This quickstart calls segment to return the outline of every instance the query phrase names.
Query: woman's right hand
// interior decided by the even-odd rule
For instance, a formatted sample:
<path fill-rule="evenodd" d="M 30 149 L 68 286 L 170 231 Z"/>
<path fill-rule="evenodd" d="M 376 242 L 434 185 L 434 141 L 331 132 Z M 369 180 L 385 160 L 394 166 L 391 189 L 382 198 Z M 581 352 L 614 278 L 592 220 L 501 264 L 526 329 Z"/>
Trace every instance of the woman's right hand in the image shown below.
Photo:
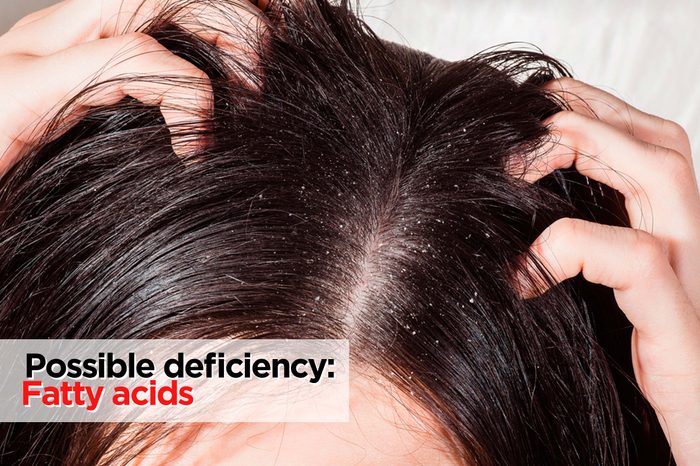
<path fill-rule="evenodd" d="M 642 112 L 605 92 L 569 78 L 565 78 L 547 83 L 548 90 L 558 94 L 570 104 L 573 111 L 561 111 L 547 121 L 555 138 L 536 157 L 523 175 L 524 179 L 533 182 L 557 169 L 574 166 L 580 173 L 612 187 L 624 195 L 632 228 L 621 228 L 573 219 L 559 220 L 546 229 L 532 246 L 531 252 L 557 282 L 582 274 L 586 280 L 612 287 L 619 306 L 634 326 L 632 341 L 633 366 L 639 387 L 656 411 L 678 465 L 700 465 L 700 196 L 695 178 L 688 136 L 677 124 Z M 537 295 L 544 289 L 525 290 L 526 296 Z"/>
<path fill-rule="evenodd" d="M 206 122 L 212 107 L 212 90 L 208 76 L 191 63 L 176 56 L 151 37 L 134 29 L 168 8 L 178 8 L 178 0 L 65 0 L 23 18 L 8 32 L 0 37 L 0 101 L 4 102 L 0 116 L 0 174 L 4 173 L 16 160 L 25 146 L 37 141 L 42 135 L 47 125 L 62 107 L 89 85 L 99 82 L 105 83 L 75 104 L 66 127 L 81 117 L 89 107 L 113 104 L 128 95 L 146 104 L 159 106 L 169 128 L 185 125 L 195 133 Z M 188 2 L 176 16 L 190 19 L 178 24 L 203 39 L 250 62 L 258 58 L 251 46 L 266 26 L 264 14 L 248 0 L 239 0 L 234 9 L 227 5 L 216 8 L 209 2 Z M 197 149 L 199 142 L 190 140 L 172 140 L 175 153 L 182 155 Z M 249 34 L 236 39 L 236 31 Z M 249 37 L 251 30 L 257 37 Z"/>

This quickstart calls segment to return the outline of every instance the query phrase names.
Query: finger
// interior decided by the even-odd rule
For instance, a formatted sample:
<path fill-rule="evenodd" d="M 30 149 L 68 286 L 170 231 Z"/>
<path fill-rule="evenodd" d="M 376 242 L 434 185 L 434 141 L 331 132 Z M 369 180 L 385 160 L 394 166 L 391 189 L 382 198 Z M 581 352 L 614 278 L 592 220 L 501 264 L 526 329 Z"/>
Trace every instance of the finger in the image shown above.
<path fill-rule="evenodd" d="M 23 124 L 16 133 L 8 136 L 25 144 L 31 143 L 41 135 L 42 126 L 53 118 L 57 110 L 92 82 L 105 82 L 82 99 L 74 111 L 79 112 L 86 107 L 114 104 L 128 95 L 146 104 L 159 106 L 173 137 L 173 148 L 178 155 L 186 155 L 199 147 L 196 137 L 206 130 L 206 122 L 212 110 L 212 90 L 208 77 L 191 63 L 173 54 L 148 35 L 133 33 L 127 35 L 80 44 L 50 56 L 33 59 L 29 62 L 29 68 L 22 73 L 26 78 L 25 87 L 37 90 L 32 99 L 26 102 L 26 111 L 44 116 L 40 124 Z M 6 166 L 12 163 L 17 155 L 17 150 L 5 154 L 1 163 Z M 45 80 L 47 75 L 54 75 L 57 79 Z M 4 123 L 5 128 L 13 123 L 9 121 Z"/>
<path fill-rule="evenodd" d="M 632 225 L 652 233 L 661 233 L 665 230 L 676 229 L 685 219 L 691 219 L 695 223 L 700 201 L 691 169 L 683 156 L 674 150 L 646 143 L 626 133 L 597 119 L 587 117 L 573 111 L 562 111 L 547 120 L 553 138 L 534 154 L 520 176 L 532 183 L 558 169 L 574 167 L 582 174 L 614 188 L 625 196 Z"/>
<path fill-rule="evenodd" d="M 687 258 L 700 257 L 700 246 L 696 239 L 700 233 L 700 199 L 692 172 L 685 158 L 676 151 L 646 143 L 602 121 L 584 116 L 575 112 L 565 111 L 557 114 L 548 120 L 556 140 L 546 144 L 540 153 L 536 154 L 523 176 L 527 181 L 534 181 L 556 169 L 574 167 L 582 174 L 614 188 L 624 195 L 631 226 L 647 231 L 668 244 L 670 262 L 694 302 L 700 304 L 700 291 L 697 286 L 697 278 L 700 274 L 700 263 Z"/>
<path fill-rule="evenodd" d="M 37 20 L 45 16 L 60 7 L 62 2 L 57 2 L 50 6 L 44 8 L 35 12 L 29 14 L 22 18 L 13 25 L 10 29 L 11 30 L 21 27 L 27 24 Z"/>
<path fill-rule="evenodd" d="M 269 25 L 266 16 L 248 0 L 237 0 L 235 9 L 229 4 L 218 5 L 211 2 L 198 3 L 193 2 L 178 10 L 172 18 L 173 22 L 197 36 L 201 39 L 223 50 L 236 57 L 237 62 L 241 64 L 244 71 L 255 70 L 259 61 L 260 46 L 266 39 Z"/>
<path fill-rule="evenodd" d="M 674 451 L 679 454 L 683 449 L 678 447 L 693 441 L 699 415 L 698 368 L 700 364 L 700 320 L 666 258 L 662 243 L 645 232 L 572 219 L 561 219 L 553 224 L 533 243 L 527 269 L 535 271 L 540 264 L 556 283 L 582 273 L 586 280 L 613 288 L 617 303 L 634 327 L 632 346 L 634 369 L 641 390 L 656 410 Z M 524 288 L 526 297 L 536 295 L 545 289 L 537 278 L 534 287 Z"/>
<path fill-rule="evenodd" d="M 20 154 L 25 145 L 21 140 L 6 134 L 0 134 L 0 176 L 4 174 L 16 161 L 18 154 Z"/>
<path fill-rule="evenodd" d="M 684 156 L 692 168 L 693 163 L 688 135 L 680 125 L 674 122 L 642 111 L 609 93 L 588 84 L 567 77 L 550 81 L 545 84 L 544 88 L 560 96 L 574 111 L 590 117 L 595 117 L 648 143 L 668 148 L 676 151 Z"/>
<path fill-rule="evenodd" d="M 46 56 L 81 43 L 136 31 L 145 24 L 162 13 L 174 22 L 208 42 L 229 52 L 247 57 L 257 51 L 255 39 L 263 35 L 266 28 L 266 17 L 247 0 L 234 1 L 235 8 L 229 3 L 221 5 L 211 2 L 180 2 L 174 0 L 66 0 L 57 5 L 46 14 L 39 15 L 8 32 L 0 38 L 0 55 L 16 54 Z"/>
<path fill-rule="evenodd" d="M 73 0 L 65 0 L 45 9 L 30 15 L 24 18 L 4 35 L 0 36 L 0 55 L 10 55 L 14 54 L 42 56 L 51 54 L 80 43 L 99 39 L 101 32 L 101 0 L 94 1 L 89 3 Z"/>
<path fill-rule="evenodd" d="M 582 273 L 587 281 L 608 286 L 614 290 L 617 302 L 641 337 L 679 341 L 692 329 L 696 338 L 700 333 L 700 323 L 681 285 L 669 263 L 662 243 L 651 235 L 639 230 L 604 225 L 582 220 L 566 218 L 557 221 L 544 231 L 533 244 L 530 250 L 534 261 L 529 263 L 528 268 L 536 271 L 535 263 L 541 264 L 556 284 Z M 522 291 L 526 297 L 535 296 L 545 291 L 546 287 L 540 282 Z"/>

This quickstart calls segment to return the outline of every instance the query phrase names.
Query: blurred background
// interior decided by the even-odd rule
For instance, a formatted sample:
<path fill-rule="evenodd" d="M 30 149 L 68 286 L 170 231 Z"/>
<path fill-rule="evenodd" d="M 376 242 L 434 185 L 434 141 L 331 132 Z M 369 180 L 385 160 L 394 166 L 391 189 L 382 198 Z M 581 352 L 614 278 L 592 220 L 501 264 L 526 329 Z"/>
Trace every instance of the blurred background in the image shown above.
<path fill-rule="evenodd" d="M 681 123 L 690 134 L 696 160 L 696 169 L 700 175 L 700 87 L 697 82 L 700 69 L 700 29 L 697 24 L 700 13 L 700 1 L 624 0 L 489 0 L 361 0 L 360 4 L 366 20 L 375 31 L 385 38 L 452 60 L 464 58 L 488 47 L 507 42 L 525 42 L 533 44 L 569 65 L 577 78 L 612 92 L 645 111 L 663 116 Z M 0 0 L 0 32 L 6 31 L 13 23 L 26 14 L 56 2 L 51 0 Z"/>

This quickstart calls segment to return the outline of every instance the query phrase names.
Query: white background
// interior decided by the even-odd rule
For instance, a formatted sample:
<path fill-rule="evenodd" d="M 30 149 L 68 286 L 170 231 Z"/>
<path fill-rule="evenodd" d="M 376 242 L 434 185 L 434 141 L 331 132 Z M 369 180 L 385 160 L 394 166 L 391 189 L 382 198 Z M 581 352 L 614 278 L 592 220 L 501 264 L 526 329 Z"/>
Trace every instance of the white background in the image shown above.
<path fill-rule="evenodd" d="M 507 42 L 529 42 L 568 64 L 577 78 L 611 91 L 639 108 L 674 120 L 682 124 L 690 134 L 696 160 L 696 169 L 700 175 L 700 89 L 697 82 L 700 71 L 700 0 L 672 1 L 648 0 L 361 0 L 366 20 L 383 37 L 418 48 L 447 59 L 461 59 L 494 45 Z M 22 15 L 54 2 L 50 0 L 0 0 L 0 31 L 4 31 Z"/>

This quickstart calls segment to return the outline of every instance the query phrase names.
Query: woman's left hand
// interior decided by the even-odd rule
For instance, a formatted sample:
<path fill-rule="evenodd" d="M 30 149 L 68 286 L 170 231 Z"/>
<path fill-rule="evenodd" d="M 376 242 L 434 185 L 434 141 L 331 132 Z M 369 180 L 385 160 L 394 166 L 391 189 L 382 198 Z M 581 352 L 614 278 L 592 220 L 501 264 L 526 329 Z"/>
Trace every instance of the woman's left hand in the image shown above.
<path fill-rule="evenodd" d="M 639 388 L 654 408 L 667 437 L 677 465 L 700 465 L 700 196 L 695 178 L 688 137 L 679 125 L 636 109 L 603 91 L 565 77 L 547 84 L 549 91 L 557 93 L 569 103 L 573 110 L 558 113 L 547 121 L 555 138 L 538 153 L 522 177 L 533 182 L 557 169 L 574 166 L 580 173 L 612 187 L 624 195 L 632 228 L 621 228 L 574 219 L 560 219 L 544 231 L 532 246 L 531 252 L 557 282 L 582 274 L 586 280 L 612 287 L 619 306 L 634 326 L 632 341 L 633 364 Z M 524 290 L 527 296 L 541 293 L 542 289 Z"/>

